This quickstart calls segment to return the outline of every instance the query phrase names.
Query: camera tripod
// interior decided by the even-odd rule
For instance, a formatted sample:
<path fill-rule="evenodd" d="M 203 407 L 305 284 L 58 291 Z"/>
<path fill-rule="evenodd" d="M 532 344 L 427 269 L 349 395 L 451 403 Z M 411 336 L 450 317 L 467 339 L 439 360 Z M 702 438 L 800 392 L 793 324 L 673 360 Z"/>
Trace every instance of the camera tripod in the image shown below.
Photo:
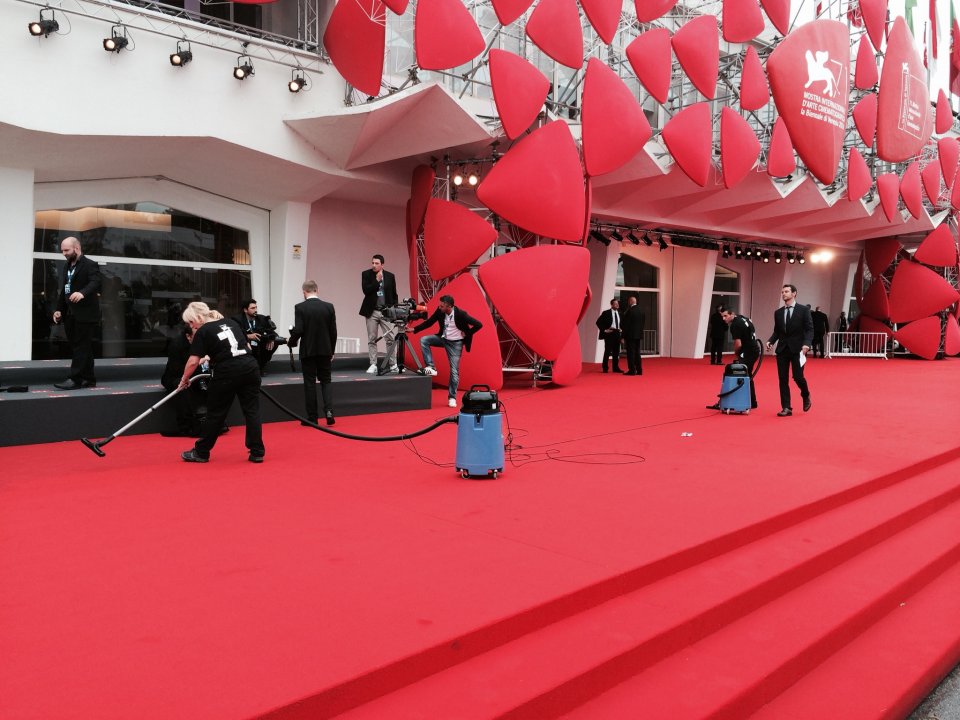
<path fill-rule="evenodd" d="M 396 362 L 399 374 L 405 372 L 406 349 L 409 349 L 410 355 L 413 359 L 417 367 L 417 372 L 423 375 L 424 367 L 408 337 L 406 321 L 395 321 L 394 325 L 397 331 L 397 335 L 395 339 L 396 355 Z M 382 369 L 378 370 L 378 376 L 384 375 L 389 373 L 389 367 L 386 371 Z"/>

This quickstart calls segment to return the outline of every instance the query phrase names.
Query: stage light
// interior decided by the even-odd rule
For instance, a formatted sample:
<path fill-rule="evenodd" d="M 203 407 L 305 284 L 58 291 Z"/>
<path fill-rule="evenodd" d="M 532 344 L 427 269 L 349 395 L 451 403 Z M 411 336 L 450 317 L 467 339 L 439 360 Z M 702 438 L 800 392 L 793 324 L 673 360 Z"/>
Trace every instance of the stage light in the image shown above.
<path fill-rule="evenodd" d="M 782 261 L 782 257 L 780 252 L 778 251 L 777 250 L 774 254 L 774 262 L 779 265 Z"/>
<path fill-rule="evenodd" d="M 307 86 L 307 80 L 304 71 L 300 68 L 294 68 L 291 72 L 291 79 L 288 83 L 288 90 L 292 93 L 298 93 Z"/>
<path fill-rule="evenodd" d="M 476 172 L 472 172 L 468 175 L 467 180 L 468 184 L 472 187 L 474 187 L 478 184 L 479 180 L 478 176 Z"/>
<path fill-rule="evenodd" d="M 619 233 L 617 229 L 613 229 L 610 233 L 610 237 L 611 239 L 622 243 L 623 239 L 623 234 Z"/>
<path fill-rule="evenodd" d="M 192 53 L 189 43 L 184 41 L 178 41 L 177 44 L 176 52 L 170 55 L 169 58 L 171 65 L 178 67 L 182 67 L 192 61 Z"/>
<path fill-rule="evenodd" d="M 651 233 L 644 233 L 641 237 L 644 243 L 647 247 L 651 247 L 653 243 L 653 239 L 651 237 Z"/>
<path fill-rule="evenodd" d="M 770 253 L 768 250 L 764 250 L 763 253 L 762 259 L 764 263 L 769 263 L 770 261 Z"/>
<path fill-rule="evenodd" d="M 594 239 L 600 242 L 606 246 L 609 246 L 610 242 L 610 238 L 605 237 L 599 230 L 595 229 L 590 231 L 590 236 Z"/>
<path fill-rule="evenodd" d="M 661 252 L 667 249 L 668 246 L 666 240 L 665 242 L 664 236 L 662 236 L 658 239 L 659 249 Z"/>
<path fill-rule="evenodd" d="M 806 263 L 804 255 L 801 252 L 798 256 L 797 262 L 802 265 Z"/>
<path fill-rule="evenodd" d="M 111 28 L 111 37 L 103 39 L 103 50 L 110 52 L 119 52 L 128 46 L 129 40 L 126 34 L 126 29 L 121 25 L 116 25 Z"/>
<path fill-rule="evenodd" d="M 633 231 L 628 231 L 627 235 L 627 239 L 634 245 L 640 245 L 640 239 L 636 237 Z"/>
<path fill-rule="evenodd" d="M 753 254 L 753 249 L 749 247 L 745 249 L 745 255 L 747 258 L 751 258 Z"/>
<path fill-rule="evenodd" d="M 794 264 L 796 260 L 796 256 L 792 253 L 788 253 L 787 256 L 787 260 L 789 264 Z"/>
<path fill-rule="evenodd" d="M 732 253 L 731 249 L 729 244 L 724 244 L 723 246 L 722 257 L 727 258 L 731 257 Z"/>
<path fill-rule="evenodd" d="M 46 37 L 59 30 L 59 25 L 55 18 L 55 14 L 53 10 L 49 8 L 41 8 L 39 15 L 39 20 L 28 23 L 28 29 L 31 35 L 37 37 L 41 36 Z M 45 19 L 44 15 L 45 10 L 50 13 L 50 17 Z"/>
<path fill-rule="evenodd" d="M 735 252 L 735 258 L 738 259 L 742 259 L 743 257 L 743 251 L 742 247 L 738 246 L 737 245 Z"/>
<path fill-rule="evenodd" d="M 233 76 L 240 81 L 245 80 L 246 78 L 255 74 L 254 68 L 249 57 L 245 55 L 240 55 L 237 60 L 237 64 L 233 71 Z"/>
<path fill-rule="evenodd" d="M 457 171 L 454 175 L 452 179 L 455 186 L 461 186 L 464 180 L 464 178 L 461 172 Z"/>

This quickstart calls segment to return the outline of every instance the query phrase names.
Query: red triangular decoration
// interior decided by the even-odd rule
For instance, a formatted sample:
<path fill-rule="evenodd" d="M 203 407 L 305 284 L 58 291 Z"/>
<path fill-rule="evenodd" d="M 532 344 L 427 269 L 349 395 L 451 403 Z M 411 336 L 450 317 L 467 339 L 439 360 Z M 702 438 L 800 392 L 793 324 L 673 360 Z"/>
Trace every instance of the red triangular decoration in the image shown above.
<path fill-rule="evenodd" d="M 873 180 L 865 160 L 859 151 L 852 146 L 849 151 L 848 160 L 847 197 L 850 202 L 860 200 L 873 184 Z"/>
<path fill-rule="evenodd" d="M 465 64 L 482 53 L 487 45 L 471 14 L 460 0 L 418 0 L 416 12 L 414 34 L 417 63 L 424 70 L 442 70 L 452 68 Z"/>
<path fill-rule="evenodd" d="M 869 36 L 874 48 L 880 49 L 883 43 L 886 24 L 887 0 L 859 0 L 859 6 L 861 14 Z"/>
<path fill-rule="evenodd" d="M 557 357 L 552 366 L 551 379 L 554 384 L 563 385 L 569 384 L 580 375 L 582 368 L 582 355 L 578 328 L 574 326 L 571 330 L 570 335 Z"/>
<path fill-rule="evenodd" d="M 768 85 L 764 71 L 757 52 L 751 44 L 747 48 L 744 58 L 741 75 L 740 90 L 740 107 L 745 110 L 758 110 L 768 103 L 770 97 Z"/>
<path fill-rule="evenodd" d="M 385 46 L 386 8 L 380 0 L 340 0 L 334 7 L 324 33 L 323 44 L 334 66 L 347 82 L 369 96 L 379 95 L 383 69 Z"/>
<path fill-rule="evenodd" d="M 550 83 L 544 74 L 528 61 L 508 51 L 494 48 L 489 52 L 489 69 L 495 104 L 506 135 L 513 141 L 527 130 L 540 113 L 549 91 Z"/>
<path fill-rule="evenodd" d="M 890 313 L 888 297 L 882 282 L 879 280 L 875 280 L 868 289 L 864 295 L 860 304 L 860 308 L 861 312 L 872 318 L 885 321 L 889 319 Z"/>
<path fill-rule="evenodd" d="M 527 36 L 547 55 L 561 64 L 578 70 L 583 65 L 583 37 L 579 11 L 575 0 L 541 0 L 527 21 L 525 31 Z"/>
<path fill-rule="evenodd" d="M 635 73 L 648 92 L 662 105 L 666 102 L 671 80 L 672 62 L 670 32 L 663 28 L 653 28 L 637 36 L 626 48 L 626 55 Z"/>
<path fill-rule="evenodd" d="M 871 275 L 875 278 L 884 273 L 896 257 L 901 248 L 900 242 L 893 238 L 879 238 L 870 240 L 865 243 L 864 252 L 867 266 Z"/>
<path fill-rule="evenodd" d="M 619 23 L 622 4 L 622 0 L 580 0 L 581 5 L 591 24 L 601 39 L 608 45 L 612 43 Z"/>
<path fill-rule="evenodd" d="M 914 254 L 914 260 L 925 264 L 946 267 L 954 267 L 957 263 L 957 244 L 951 231 L 946 223 L 942 223 L 928 235 L 918 247 Z"/>
<path fill-rule="evenodd" d="M 686 22 L 677 30 L 671 39 L 673 50 L 680 64 L 696 88 L 708 99 L 714 99 L 719 68 L 719 35 L 716 16 L 711 15 L 701 15 Z"/>
<path fill-rule="evenodd" d="M 946 323 L 944 343 L 944 351 L 947 356 L 954 356 L 960 354 L 960 329 L 956 317 L 948 315 L 946 319 Z"/>
<path fill-rule="evenodd" d="M 767 173 L 773 177 L 785 177 L 792 174 L 796 168 L 796 162 L 793 145 L 787 128 L 782 118 L 778 117 L 773 128 L 767 160 Z"/>
<path fill-rule="evenodd" d="M 877 126 L 877 96 L 871 93 L 864 96 L 856 105 L 853 110 L 853 119 L 859 134 L 864 144 L 869 148 L 873 147 Z"/>
<path fill-rule="evenodd" d="M 955 138 L 951 137 L 945 137 L 938 140 L 937 144 L 941 170 L 944 181 L 948 188 L 952 187 L 960 161 L 960 146 Z"/>
<path fill-rule="evenodd" d="M 755 38 L 763 30 L 764 20 L 756 0 L 723 0 L 722 7 L 722 25 L 723 37 L 727 42 L 736 43 L 745 43 Z"/>
<path fill-rule="evenodd" d="M 670 119 L 662 129 L 661 136 L 671 154 L 683 172 L 701 187 L 705 187 L 709 181 L 712 164 L 712 119 L 710 103 L 702 102 L 684 108 Z"/>
<path fill-rule="evenodd" d="M 641 22 L 651 22 L 657 19 L 675 6 L 677 0 L 635 0 L 635 9 L 637 20 Z"/>
<path fill-rule="evenodd" d="M 435 170 L 428 165 L 420 165 L 414 169 L 411 186 L 411 193 L 409 214 L 410 220 L 410 231 L 413 236 L 417 236 L 422 228 L 427 205 L 432 193 L 435 180 Z"/>
<path fill-rule="evenodd" d="M 869 90 L 878 84 L 879 80 L 879 75 L 874 51 L 867 35 L 863 35 L 859 41 L 857 54 L 854 84 L 858 89 Z"/>
<path fill-rule="evenodd" d="M 957 301 L 960 295 L 942 276 L 918 263 L 904 260 L 898 264 L 891 283 L 890 294 L 891 320 L 896 323 L 908 322 L 922 318 L 945 309 Z"/>
<path fill-rule="evenodd" d="M 642 108 L 632 93 L 615 72 L 597 58 L 591 58 L 587 65 L 582 96 L 582 142 L 584 162 L 588 176 L 597 176 L 617 169 L 634 157 L 651 137 L 652 131 Z"/>
<path fill-rule="evenodd" d="M 424 223 L 424 253 L 431 277 L 436 281 L 448 277 L 465 268 L 493 245 L 497 237 L 497 230 L 479 215 L 463 205 L 457 203 L 436 198 L 430 198 Z"/>
<path fill-rule="evenodd" d="M 790 14 L 790 0 L 761 0 L 761 5 L 766 13 L 771 22 L 784 37 L 789 33 Z"/>
<path fill-rule="evenodd" d="M 532 0 L 492 0 L 493 7 L 498 19 L 501 24 L 506 26 L 513 22 L 518 18 L 528 9 L 531 4 Z"/>
<path fill-rule="evenodd" d="M 731 188 L 740 182 L 754 168 L 761 149 L 760 143 L 749 124 L 741 115 L 729 107 L 723 107 L 721 114 L 721 156 L 723 181 L 726 188 Z"/>
<path fill-rule="evenodd" d="M 933 158 L 921 171 L 921 178 L 924 190 L 929 200 L 935 207 L 939 205 L 941 192 L 941 180 L 942 174 L 940 164 L 937 158 Z"/>
<path fill-rule="evenodd" d="M 900 180 L 899 194 L 908 210 L 915 219 L 919 219 L 923 213 L 923 208 L 919 161 L 913 161 L 905 170 Z"/>
<path fill-rule="evenodd" d="M 935 125 L 935 129 L 936 133 L 941 134 L 946 133 L 952 126 L 954 120 L 949 100 L 945 92 L 941 89 L 939 92 L 936 106 Z"/>
<path fill-rule="evenodd" d="M 928 360 L 934 360 L 939 352 L 941 337 L 941 322 L 938 316 L 919 319 L 900 328 L 894 333 L 895 339 L 912 353 Z"/>

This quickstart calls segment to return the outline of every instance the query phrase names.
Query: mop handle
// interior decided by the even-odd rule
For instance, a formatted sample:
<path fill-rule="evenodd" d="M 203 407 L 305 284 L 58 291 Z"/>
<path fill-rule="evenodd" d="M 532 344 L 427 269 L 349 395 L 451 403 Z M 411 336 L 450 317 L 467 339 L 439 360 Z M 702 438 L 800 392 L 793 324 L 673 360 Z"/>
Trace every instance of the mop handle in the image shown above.
<path fill-rule="evenodd" d="M 144 412 L 132 420 L 124 426 L 112 434 L 111 438 L 119 436 L 128 429 L 132 427 L 149 414 L 154 411 L 180 392 L 182 392 L 179 386 Z M 195 380 L 212 377 L 209 373 L 203 374 L 195 375 L 188 380 L 188 386 L 192 384 Z"/>

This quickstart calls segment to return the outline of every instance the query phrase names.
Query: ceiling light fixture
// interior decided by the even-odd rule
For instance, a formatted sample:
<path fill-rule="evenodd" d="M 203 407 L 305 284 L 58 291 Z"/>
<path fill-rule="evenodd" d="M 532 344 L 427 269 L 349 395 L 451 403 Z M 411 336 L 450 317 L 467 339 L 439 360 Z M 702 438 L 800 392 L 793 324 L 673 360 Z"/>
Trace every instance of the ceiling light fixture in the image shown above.
<path fill-rule="evenodd" d="M 176 52 L 170 55 L 169 58 L 171 65 L 177 67 L 182 67 L 192 61 L 193 55 L 188 41 L 178 41 L 177 43 Z"/>
<path fill-rule="evenodd" d="M 255 70 L 249 57 L 245 55 L 240 55 L 237 60 L 237 64 L 233 71 L 233 76 L 240 81 L 245 80 L 246 78 L 255 74 Z"/>
<path fill-rule="evenodd" d="M 307 86 L 307 79 L 303 69 L 298 67 L 291 70 L 291 79 L 288 83 L 288 90 L 292 93 L 298 93 Z"/>
<path fill-rule="evenodd" d="M 54 10 L 50 8 L 41 8 L 39 14 L 39 20 L 28 23 L 28 29 L 31 35 L 37 37 L 41 36 L 46 37 L 59 30 L 59 25 L 55 18 Z M 50 17 L 45 19 L 44 15 L 45 10 L 50 13 Z"/>
<path fill-rule="evenodd" d="M 129 40 L 126 34 L 126 28 L 121 25 L 116 25 L 111 28 L 111 37 L 103 39 L 103 50 L 110 52 L 119 52 L 128 46 Z"/>

